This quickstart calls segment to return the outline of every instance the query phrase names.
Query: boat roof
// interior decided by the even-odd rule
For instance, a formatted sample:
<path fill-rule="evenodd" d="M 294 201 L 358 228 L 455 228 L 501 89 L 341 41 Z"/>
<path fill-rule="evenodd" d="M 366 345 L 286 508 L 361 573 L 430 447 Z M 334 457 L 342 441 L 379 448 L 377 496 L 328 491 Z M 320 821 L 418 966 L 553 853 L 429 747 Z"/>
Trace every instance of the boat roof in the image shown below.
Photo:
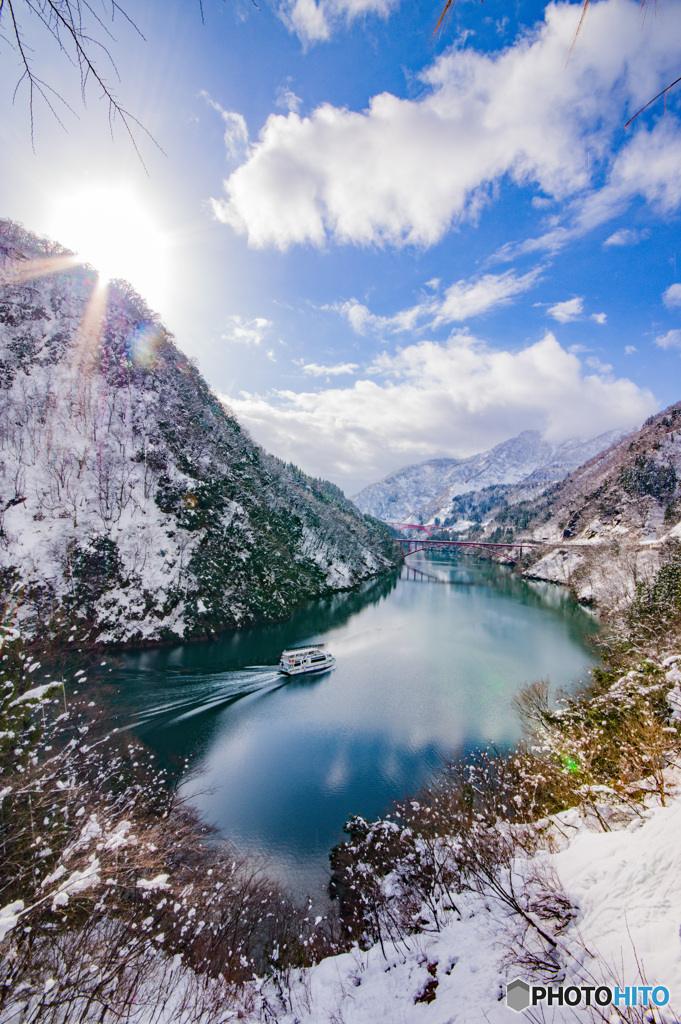
<path fill-rule="evenodd" d="M 294 648 L 290 648 L 283 651 L 281 656 L 289 654 L 299 654 L 304 652 L 318 650 L 324 647 L 324 644 L 311 644 L 303 647 Z"/>

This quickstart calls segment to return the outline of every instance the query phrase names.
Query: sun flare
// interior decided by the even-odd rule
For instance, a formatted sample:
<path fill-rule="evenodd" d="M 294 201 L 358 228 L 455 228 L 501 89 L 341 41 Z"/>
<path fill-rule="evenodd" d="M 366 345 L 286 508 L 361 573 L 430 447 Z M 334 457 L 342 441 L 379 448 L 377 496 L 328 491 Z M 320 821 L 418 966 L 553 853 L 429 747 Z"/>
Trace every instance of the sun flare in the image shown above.
<path fill-rule="evenodd" d="M 94 186 L 63 195 L 55 201 L 51 235 L 76 252 L 82 260 L 92 265 L 98 272 L 102 281 L 120 278 L 127 280 L 154 309 L 162 308 L 168 288 L 170 244 L 168 234 L 162 231 L 147 205 L 128 184 Z"/>

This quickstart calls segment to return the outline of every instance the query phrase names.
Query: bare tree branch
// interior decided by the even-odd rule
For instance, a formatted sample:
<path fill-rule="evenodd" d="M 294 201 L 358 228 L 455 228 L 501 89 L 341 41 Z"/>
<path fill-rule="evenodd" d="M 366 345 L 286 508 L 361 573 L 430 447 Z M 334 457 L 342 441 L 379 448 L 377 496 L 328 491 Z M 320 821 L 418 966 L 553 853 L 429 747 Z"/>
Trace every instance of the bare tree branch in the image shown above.
<path fill-rule="evenodd" d="M 671 83 L 643 106 L 628 120 L 624 126 L 624 129 L 628 128 L 631 123 L 642 113 L 663 96 L 665 97 L 665 113 L 666 111 L 666 97 L 668 92 L 675 86 L 681 83 L 681 76 L 680 76 Z"/>
<path fill-rule="evenodd" d="M 18 56 L 20 73 L 13 95 L 13 102 L 24 84 L 28 89 L 31 142 L 35 146 L 35 106 L 37 97 L 43 100 L 60 125 L 65 126 L 56 108 L 59 100 L 71 113 L 75 113 L 60 91 L 49 85 L 35 70 L 35 57 L 27 40 L 26 15 L 33 18 L 52 38 L 63 55 L 79 73 L 81 96 L 85 104 L 88 83 L 93 81 L 108 106 L 108 119 L 112 138 L 116 121 L 121 122 L 143 166 L 144 162 L 138 144 L 138 136 L 140 131 L 160 149 L 157 142 L 143 124 L 122 103 L 107 80 L 101 65 L 106 62 L 120 81 L 118 69 L 109 49 L 88 27 L 88 21 L 93 22 L 95 30 L 115 39 L 100 13 L 89 0 L 0 0 L 0 44 L 4 41 Z M 106 6 L 110 11 L 111 24 L 118 15 L 144 39 L 139 27 L 116 0 L 109 0 Z M 9 31 L 3 32 L 2 14 L 8 11 Z"/>

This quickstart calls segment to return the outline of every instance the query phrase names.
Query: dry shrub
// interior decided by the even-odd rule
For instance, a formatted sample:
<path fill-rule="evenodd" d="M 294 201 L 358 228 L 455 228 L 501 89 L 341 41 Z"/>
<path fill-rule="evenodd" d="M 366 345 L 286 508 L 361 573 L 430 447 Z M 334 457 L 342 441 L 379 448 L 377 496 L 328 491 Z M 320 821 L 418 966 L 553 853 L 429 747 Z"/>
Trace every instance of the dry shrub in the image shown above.
<path fill-rule="evenodd" d="M 645 795 L 656 793 L 663 805 L 666 797 L 666 770 L 679 761 L 680 739 L 678 729 L 670 720 L 667 699 L 671 686 L 660 666 L 649 660 L 620 678 L 614 672 L 596 669 L 591 684 L 571 698 L 562 698 L 554 707 L 549 703 L 547 683 L 534 683 L 522 690 L 514 702 L 528 737 L 525 752 L 527 778 L 539 781 L 532 809 L 537 817 L 572 806 L 580 806 L 597 819 L 605 831 L 610 827 L 601 809 L 613 804 L 628 805 L 633 811 Z"/>
<path fill-rule="evenodd" d="M 331 892 L 339 901 L 341 919 L 349 938 L 367 946 L 389 942 L 409 946 L 410 936 L 420 931 L 438 931 L 451 913 L 458 913 L 459 894 L 470 891 L 495 899 L 517 914 L 549 943 L 554 943 L 527 902 L 525 891 L 519 894 L 513 865 L 516 858 L 526 858 L 537 850 L 537 831 L 511 812 L 518 772 L 514 762 L 503 752 L 485 750 L 473 761 L 448 764 L 431 784 L 414 798 L 396 804 L 390 816 L 371 823 L 355 817 L 345 826 L 350 840 L 337 846 L 332 853 L 333 878 Z"/>

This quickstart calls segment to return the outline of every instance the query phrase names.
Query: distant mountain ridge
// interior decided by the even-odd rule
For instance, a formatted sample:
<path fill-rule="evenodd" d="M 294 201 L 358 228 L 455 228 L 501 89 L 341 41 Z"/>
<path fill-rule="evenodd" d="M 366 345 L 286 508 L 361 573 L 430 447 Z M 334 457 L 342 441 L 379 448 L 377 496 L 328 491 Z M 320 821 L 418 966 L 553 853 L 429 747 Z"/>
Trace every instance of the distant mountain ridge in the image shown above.
<path fill-rule="evenodd" d="M 623 431 L 613 430 L 586 441 L 571 439 L 555 446 L 544 440 L 538 431 L 528 430 L 483 452 L 464 459 L 439 458 L 408 466 L 365 488 L 352 498 L 360 510 L 386 522 L 403 522 L 428 523 L 437 518 L 442 522 L 452 515 L 453 499 L 464 493 L 477 492 L 493 486 L 526 484 L 533 489 L 541 489 L 559 480 L 622 437 Z"/>
<path fill-rule="evenodd" d="M 390 568 L 398 556 L 387 528 L 359 513 L 338 488 L 281 462 L 256 445 L 220 402 L 140 297 L 121 281 L 101 289 L 92 270 L 78 265 L 61 247 L 37 238 L 11 222 L 0 220 L 0 604 L 4 604 L 4 619 L 26 632 L 96 644 L 157 642 L 205 637 L 234 626 L 283 617 L 306 600 L 351 587 Z"/>

